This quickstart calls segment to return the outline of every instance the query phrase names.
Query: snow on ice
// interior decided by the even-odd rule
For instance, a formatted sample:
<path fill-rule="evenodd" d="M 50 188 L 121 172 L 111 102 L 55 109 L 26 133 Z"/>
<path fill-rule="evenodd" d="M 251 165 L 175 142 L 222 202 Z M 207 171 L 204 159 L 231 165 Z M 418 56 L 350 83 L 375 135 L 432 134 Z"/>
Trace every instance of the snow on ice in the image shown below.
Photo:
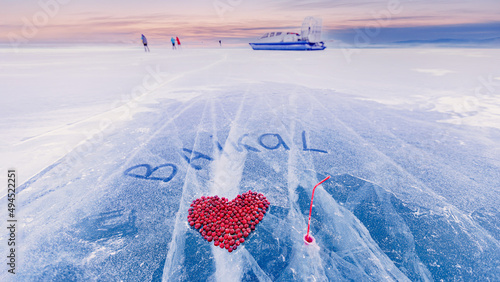
<path fill-rule="evenodd" d="M 256 52 L 244 49 L 154 50 L 148 55 L 137 49 L 106 48 L 26 49 L 19 53 L 1 49 L 2 97 L 5 109 L 1 114 L 2 142 L 2 170 L 17 168 L 22 184 L 18 189 L 19 217 L 19 279 L 28 281 L 55 280 L 193 281 L 200 279 L 214 281 L 285 281 L 300 280 L 337 281 L 500 280 L 500 218 L 499 207 L 500 169 L 499 93 L 498 72 L 498 50 L 466 50 L 400 49 L 361 50 L 347 61 L 340 48 L 314 53 L 276 52 Z M 249 190 L 264 194 L 271 204 L 266 215 L 239 248 L 231 253 L 205 241 L 186 221 L 189 205 L 197 198 L 216 195 L 230 199 Z M 304 245 L 312 186 L 328 175 L 333 177 L 316 189 L 311 226 L 316 245 Z M 5 246 L 6 234 L 2 234 L 0 243 Z M 2 271 L 2 280 L 10 278 Z"/>

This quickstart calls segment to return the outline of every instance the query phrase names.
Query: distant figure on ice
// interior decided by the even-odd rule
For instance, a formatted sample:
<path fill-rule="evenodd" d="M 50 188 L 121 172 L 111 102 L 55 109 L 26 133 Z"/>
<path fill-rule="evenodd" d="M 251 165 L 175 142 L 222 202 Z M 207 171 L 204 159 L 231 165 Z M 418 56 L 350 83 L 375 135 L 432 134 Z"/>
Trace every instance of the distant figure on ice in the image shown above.
<path fill-rule="evenodd" d="M 219 40 L 220 48 L 221 46 L 221 40 Z"/>
<path fill-rule="evenodd" d="M 178 37 L 176 37 L 177 47 L 181 47 L 181 43 Z"/>
<path fill-rule="evenodd" d="M 176 49 L 176 42 L 174 38 L 172 37 L 171 36 L 172 48 L 172 49 Z"/>
<path fill-rule="evenodd" d="M 147 44 L 148 44 L 147 41 L 146 36 L 145 38 L 144 34 L 140 34 L 142 35 L 142 41 L 144 45 L 145 52 L 150 52 L 149 48 Z"/>

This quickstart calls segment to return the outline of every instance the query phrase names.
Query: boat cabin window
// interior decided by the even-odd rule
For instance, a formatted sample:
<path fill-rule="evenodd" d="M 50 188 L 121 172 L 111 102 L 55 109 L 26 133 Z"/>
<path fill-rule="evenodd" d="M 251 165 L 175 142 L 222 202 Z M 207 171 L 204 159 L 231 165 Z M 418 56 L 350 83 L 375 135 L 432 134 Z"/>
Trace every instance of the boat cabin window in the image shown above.
<path fill-rule="evenodd" d="M 282 33 L 283 32 L 278 32 L 277 31 L 276 36 L 280 36 Z"/>
<path fill-rule="evenodd" d="M 275 33 L 273 32 L 271 32 L 269 36 L 269 37 L 273 37 Z"/>
<path fill-rule="evenodd" d="M 269 35 L 269 33 L 264 34 L 261 38 L 262 39 L 263 38 L 267 38 Z"/>

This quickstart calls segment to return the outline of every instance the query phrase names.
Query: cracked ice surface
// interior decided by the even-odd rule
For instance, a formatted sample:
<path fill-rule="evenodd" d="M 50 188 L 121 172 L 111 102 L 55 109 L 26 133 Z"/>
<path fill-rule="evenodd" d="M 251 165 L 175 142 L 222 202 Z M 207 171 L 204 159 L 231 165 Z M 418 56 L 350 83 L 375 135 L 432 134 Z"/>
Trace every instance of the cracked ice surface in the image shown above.
<path fill-rule="evenodd" d="M 449 130 L 443 142 L 453 142 L 453 134 L 468 139 L 451 126 L 435 123 L 428 114 L 417 113 L 409 117 L 396 110 L 374 111 L 372 103 L 361 102 L 337 93 L 268 83 L 212 91 L 199 98 L 183 103 L 166 99 L 153 106 L 158 110 L 140 114 L 118 131 L 107 136 L 101 145 L 68 170 L 64 165 L 72 159 L 70 154 L 24 186 L 23 214 L 33 219 L 24 226 L 22 250 L 26 269 L 19 276 L 30 279 L 73 277 L 83 279 L 133 279 L 195 280 L 201 276 L 211 280 L 340 280 L 427 280 L 450 277 L 477 278 L 496 278 L 499 274 L 494 268 L 499 259 L 498 237 L 465 211 L 471 208 L 470 198 L 477 194 L 488 195 L 482 204 L 488 206 L 495 195 L 477 182 L 498 181 L 495 175 L 477 175 L 467 169 L 467 160 L 474 161 L 465 148 L 446 164 L 439 160 L 447 155 L 438 148 L 425 146 L 428 134 Z M 203 195 L 217 195 L 231 198 L 250 189 L 265 194 L 271 203 L 270 211 L 241 248 L 232 254 L 217 248 L 202 239 L 185 221 L 190 202 Z M 317 242 L 317 248 L 305 246 L 302 239 L 307 227 L 308 205 L 312 186 L 327 174 L 334 178 L 318 189 L 313 210 L 312 232 Z M 398 130 L 378 125 L 379 118 L 401 126 Z M 495 226 L 497 215 L 483 212 L 486 223 Z M 408 130 L 407 123 L 417 124 L 418 131 Z M 492 164 L 482 162 L 483 170 L 493 170 Z M 135 129 L 149 127 L 148 134 Z M 153 170 L 164 163 L 174 165 Z M 154 171 L 147 178 L 147 165 Z"/>
<path fill-rule="evenodd" d="M 344 280 L 367 281 L 498 280 L 500 276 L 498 190 L 500 184 L 498 144 L 500 133 L 497 129 L 488 129 L 437 122 L 449 118 L 449 114 L 424 110 L 408 110 L 358 98 L 341 92 L 276 82 L 253 82 L 199 89 L 189 88 L 169 90 L 157 88 L 154 102 L 143 103 L 131 119 L 120 120 L 87 150 L 75 149 L 19 187 L 21 229 L 19 278 L 23 280 L 182 281 L 206 280 L 215 281 L 276 281 L 309 280 L 330 281 Z M 231 254 L 205 241 L 186 221 L 188 207 L 193 200 L 206 194 L 231 198 L 249 190 L 263 193 L 271 203 L 269 212 L 238 250 Z M 316 240 L 316 246 L 304 245 L 312 186 L 327 175 L 333 176 L 316 190 L 311 231 Z"/>

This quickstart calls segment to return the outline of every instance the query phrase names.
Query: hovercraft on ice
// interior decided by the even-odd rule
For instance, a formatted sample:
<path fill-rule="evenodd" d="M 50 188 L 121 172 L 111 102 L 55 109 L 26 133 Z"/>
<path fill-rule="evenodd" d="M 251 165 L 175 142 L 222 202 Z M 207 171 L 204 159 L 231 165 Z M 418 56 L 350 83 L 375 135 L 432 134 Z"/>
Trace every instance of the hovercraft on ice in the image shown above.
<path fill-rule="evenodd" d="M 326 47 L 321 40 L 322 19 L 311 17 L 306 17 L 303 22 L 301 32 L 300 34 L 292 32 L 269 32 L 260 37 L 256 43 L 249 43 L 253 50 L 290 50 L 301 51 L 324 50 Z"/>

